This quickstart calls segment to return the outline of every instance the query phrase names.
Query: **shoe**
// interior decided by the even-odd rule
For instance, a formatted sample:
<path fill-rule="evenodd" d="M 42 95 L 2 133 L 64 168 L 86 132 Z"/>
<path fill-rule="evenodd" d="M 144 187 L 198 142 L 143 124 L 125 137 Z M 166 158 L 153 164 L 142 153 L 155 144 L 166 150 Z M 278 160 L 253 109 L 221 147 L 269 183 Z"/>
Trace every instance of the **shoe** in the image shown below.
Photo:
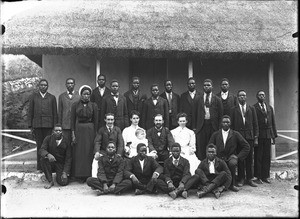
<path fill-rule="evenodd" d="M 258 178 L 255 180 L 252 181 L 255 182 L 257 184 L 263 184 L 262 180 Z"/>
<path fill-rule="evenodd" d="M 234 186 L 230 186 L 229 188 L 231 191 L 238 192 L 239 191 L 238 187 Z"/>
<path fill-rule="evenodd" d="M 98 196 L 100 196 L 104 194 L 104 192 L 100 190 L 96 190 L 97 197 Z"/>
<path fill-rule="evenodd" d="M 220 191 L 217 191 L 213 192 L 214 195 L 217 200 L 221 195 L 221 192 Z"/>
<path fill-rule="evenodd" d="M 140 195 L 145 193 L 145 190 L 136 189 L 135 191 L 135 195 Z"/>
<path fill-rule="evenodd" d="M 257 187 L 257 183 L 256 185 L 252 180 L 247 180 L 246 184 L 251 186 L 252 187 Z"/>
<path fill-rule="evenodd" d="M 200 198 L 204 197 L 207 193 L 205 191 L 201 190 L 197 192 L 197 196 Z"/>
<path fill-rule="evenodd" d="M 270 180 L 266 178 L 267 179 L 262 179 L 262 181 L 266 183 L 271 184 L 271 181 Z"/>
<path fill-rule="evenodd" d="M 188 194 L 187 191 L 184 190 L 181 195 L 184 199 L 187 199 Z"/>
<path fill-rule="evenodd" d="M 237 183 L 238 188 L 239 187 L 242 187 L 244 184 L 244 179 L 243 179 Z"/>
<path fill-rule="evenodd" d="M 299 190 L 299 185 L 295 185 L 294 188 L 295 190 Z"/>
<path fill-rule="evenodd" d="M 174 199 L 176 199 L 177 195 L 178 194 L 174 191 L 173 191 L 168 194 Z"/>

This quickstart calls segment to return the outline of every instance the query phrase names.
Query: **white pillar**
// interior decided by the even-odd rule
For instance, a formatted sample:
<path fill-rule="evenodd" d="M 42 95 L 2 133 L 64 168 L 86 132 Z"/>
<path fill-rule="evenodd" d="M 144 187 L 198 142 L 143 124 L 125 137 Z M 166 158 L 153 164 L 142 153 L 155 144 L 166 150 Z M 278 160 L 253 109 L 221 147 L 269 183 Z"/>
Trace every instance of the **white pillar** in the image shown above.
<path fill-rule="evenodd" d="M 189 61 L 188 66 L 188 78 L 193 77 L 193 62 L 191 61 Z"/>
<path fill-rule="evenodd" d="M 100 61 L 98 58 L 96 61 L 96 81 L 95 79 L 96 83 L 96 88 L 98 85 L 97 83 L 98 77 L 100 74 Z"/>
<path fill-rule="evenodd" d="M 269 105 L 273 107 L 273 108 L 275 112 L 274 105 L 274 65 L 272 61 L 270 61 L 268 76 L 269 82 Z M 271 147 L 271 159 L 274 160 L 276 159 L 276 148 L 275 144 L 272 144 Z"/>

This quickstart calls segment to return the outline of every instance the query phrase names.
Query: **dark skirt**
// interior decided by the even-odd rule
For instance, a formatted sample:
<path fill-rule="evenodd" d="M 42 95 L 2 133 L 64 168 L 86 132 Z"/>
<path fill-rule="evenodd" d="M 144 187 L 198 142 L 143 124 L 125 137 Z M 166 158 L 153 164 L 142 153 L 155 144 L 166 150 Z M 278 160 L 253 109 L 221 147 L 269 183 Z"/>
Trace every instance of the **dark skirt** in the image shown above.
<path fill-rule="evenodd" d="M 72 171 L 72 175 L 75 177 L 90 177 L 91 175 L 92 163 L 94 155 L 93 156 L 94 143 L 95 133 L 94 128 L 94 124 L 92 123 L 77 123 L 75 129 L 76 142 L 77 142 L 73 149 Z"/>

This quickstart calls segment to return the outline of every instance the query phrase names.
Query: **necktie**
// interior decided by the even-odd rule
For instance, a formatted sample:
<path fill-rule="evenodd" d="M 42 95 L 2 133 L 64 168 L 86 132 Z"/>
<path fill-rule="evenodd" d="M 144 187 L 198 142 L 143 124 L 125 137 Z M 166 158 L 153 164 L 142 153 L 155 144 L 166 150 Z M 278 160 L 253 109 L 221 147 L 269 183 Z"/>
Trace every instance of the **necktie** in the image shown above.
<path fill-rule="evenodd" d="M 209 105 L 209 94 L 206 94 L 205 105 L 207 107 L 209 107 L 210 103 Z"/>
<path fill-rule="evenodd" d="M 214 164 L 211 160 L 211 162 L 209 162 L 209 170 L 210 174 L 214 174 L 215 172 Z"/>
<path fill-rule="evenodd" d="M 242 108 L 242 114 L 244 118 L 245 116 L 245 109 L 243 104 L 241 108 Z"/>
<path fill-rule="evenodd" d="M 112 129 L 113 128 L 110 128 L 108 129 L 111 134 Z"/>
<path fill-rule="evenodd" d="M 176 158 L 174 161 L 174 165 L 177 167 L 179 162 Z"/>
<path fill-rule="evenodd" d="M 265 118 L 265 124 L 267 124 L 267 114 L 266 110 L 264 106 L 264 103 L 261 103 L 262 110 Z"/>

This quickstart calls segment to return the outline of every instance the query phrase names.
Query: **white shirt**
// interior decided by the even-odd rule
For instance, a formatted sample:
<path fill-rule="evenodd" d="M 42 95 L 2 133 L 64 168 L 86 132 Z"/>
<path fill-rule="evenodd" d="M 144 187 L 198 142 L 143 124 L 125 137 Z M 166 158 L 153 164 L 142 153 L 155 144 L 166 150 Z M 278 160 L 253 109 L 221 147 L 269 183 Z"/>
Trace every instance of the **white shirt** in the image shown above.
<path fill-rule="evenodd" d="M 173 158 L 172 161 L 175 166 L 175 160 L 179 161 L 178 162 L 177 166 L 179 163 L 180 157 L 180 155 L 178 159 L 174 159 L 176 158 L 172 157 Z"/>
<path fill-rule="evenodd" d="M 210 113 L 209 108 L 205 106 L 205 105 L 204 103 L 205 115 L 205 119 L 210 119 Z M 211 103 L 211 95 L 212 97 L 211 92 L 209 95 L 208 93 L 209 97 L 209 103 Z M 204 94 L 204 102 L 205 104 L 206 96 L 207 95 L 205 92 Z"/>
<path fill-rule="evenodd" d="M 103 95 L 105 91 L 105 87 L 101 88 L 99 86 L 99 91 L 101 96 L 103 96 Z"/>
<path fill-rule="evenodd" d="M 228 92 L 229 94 L 228 90 L 227 92 L 221 92 L 221 98 L 224 100 L 226 100 L 228 96 Z"/>
<path fill-rule="evenodd" d="M 266 109 L 266 104 L 264 103 L 259 103 L 260 108 L 263 109 L 262 106 L 263 104 L 265 111 Z"/>
<path fill-rule="evenodd" d="M 71 93 L 71 95 L 68 90 L 67 91 L 69 98 L 73 98 L 72 97 L 74 94 L 74 89 Z"/>
<path fill-rule="evenodd" d="M 58 146 L 59 146 L 62 140 L 62 137 L 60 140 L 56 140 L 57 147 Z"/>
<path fill-rule="evenodd" d="M 189 93 L 192 99 L 194 99 L 196 92 L 196 90 L 195 90 L 192 92 L 189 91 Z"/>
<path fill-rule="evenodd" d="M 112 132 L 113 128 L 113 125 L 111 128 L 106 125 L 106 126 L 109 132 L 110 130 L 110 128 Z"/>
<path fill-rule="evenodd" d="M 209 170 L 210 174 L 215 174 L 215 159 L 212 161 L 208 160 L 209 166 Z"/>
<path fill-rule="evenodd" d="M 245 113 L 246 111 L 246 103 L 243 105 L 239 104 L 240 109 L 242 113 L 243 124 L 244 123 L 245 125 L 245 114 L 243 114 L 243 109 Z"/>
<path fill-rule="evenodd" d="M 224 131 L 222 128 L 222 134 L 224 145 L 225 148 L 227 138 L 229 133 L 229 131 L 230 129 L 226 130 L 228 131 Z"/>
<path fill-rule="evenodd" d="M 42 98 L 45 98 L 45 96 L 47 93 L 46 91 L 44 94 L 40 92 L 39 93 L 41 94 Z"/>
<path fill-rule="evenodd" d="M 141 167 L 143 173 L 143 171 L 144 161 L 145 159 L 144 160 L 140 161 L 142 160 L 139 160 Z"/>

